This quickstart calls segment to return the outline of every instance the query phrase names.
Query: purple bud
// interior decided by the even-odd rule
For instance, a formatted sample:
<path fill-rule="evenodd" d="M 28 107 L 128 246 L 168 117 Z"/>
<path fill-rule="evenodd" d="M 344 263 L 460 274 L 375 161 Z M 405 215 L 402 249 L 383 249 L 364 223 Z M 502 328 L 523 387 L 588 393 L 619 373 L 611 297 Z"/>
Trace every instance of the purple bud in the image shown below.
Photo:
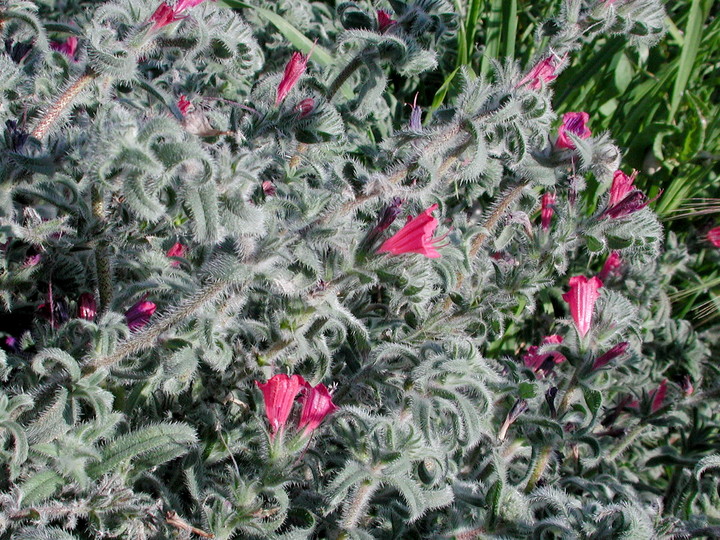
<path fill-rule="evenodd" d="M 624 354 L 627 350 L 628 346 L 628 342 L 621 342 L 613 347 L 605 353 L 596 359 L 592 366 L 592 370 L 596 370 L 602 368 L 614 359 Z"/>
<path fill-rule="evenodd" d="M 19 128 L 17 122 L 13 120 L 6 120 L 6 139 L 8 143 L 9 149 L 16 152 L 22 149 L 28 139 L 29 135 L 26 131 L 21 128 Z"/>
<path fill-rule="evenodd" d="M 635 189 L 614 205 L 610 206 L 603 212 L 602 217 L 610 217 L 616 219 L 630 215 L 640 210 L 658 198 L 662 194 L 662 190 L 654 199 L 648 200 L 647 196 L 642 191 Z"/>
<path fill-rule="evenodd" d="M 379 219 L 378 224 L 376 227 L 376 232 L 383 232 L 393 223 L 400 213 L 403 201 L 400 197 L 395 197 L 390 205 L 384 210 Z"/>
<path fill-rule="evenodd" d="M 416 94 L 413 103 L 411 106 L 411 113 L 409 123 L 409 129 L 413 131 L 422 131 L 422 108 L 417 105 L 417 92 Z"/>
<path fill-rule="evenodd" d="M 133 331 L 145 326 L 156 309 L 156 305 L 152 302 L 148 301 L 144 298 L 132 306 L 125 314 L 127 324 L 130 330 Z"/>

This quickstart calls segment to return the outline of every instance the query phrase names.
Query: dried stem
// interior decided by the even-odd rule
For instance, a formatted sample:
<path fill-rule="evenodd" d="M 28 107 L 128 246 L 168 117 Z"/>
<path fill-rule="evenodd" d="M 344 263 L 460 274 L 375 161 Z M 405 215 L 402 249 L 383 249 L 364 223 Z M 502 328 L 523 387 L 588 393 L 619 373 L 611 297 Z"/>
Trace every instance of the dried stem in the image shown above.
<path fill-rule="evenodd" d="M 65 109 L 71 105 L 74 100 L 81 92 L 96 76 L 91 74 L 86 74 L 81 77 L 64 92 L 59 97 L 46 113 L 42 117 L 31 133 L 31 136 L 39 140 L 42 140 L 50 128 L 58 119 Z"/>
<path fill-rule="evenodd" d="M 178 529 L 187 531 L 193 534 L 200 536 L 204 538 L 215 538 L 214 534 L 208 533 L 189 524 L 177 515 L 177 513 L 173 511 L 168 511 L 166 514 L 166 523 Z"/>

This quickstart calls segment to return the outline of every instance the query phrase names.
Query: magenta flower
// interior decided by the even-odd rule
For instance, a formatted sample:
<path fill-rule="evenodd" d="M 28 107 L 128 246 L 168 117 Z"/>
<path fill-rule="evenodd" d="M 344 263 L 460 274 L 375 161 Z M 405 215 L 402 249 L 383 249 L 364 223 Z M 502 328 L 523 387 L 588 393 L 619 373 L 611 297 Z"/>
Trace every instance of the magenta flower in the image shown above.
<path fill-rule="evenodd" d="M 539 90 L 543 85 L 556 79 L 557 75 L 556 71 L 560 64 L 563 62 L 564 58 L 559 58 L 556 56 L 549 56 L 535 65 L 515 87 L 520 87 L 525 85 L 534 90 Z"/>
<path fill-rule="evenodd" d="M 143 327 L 147 324 L 150 318 L 154 313 L 157 306 L 152 302 L 145 300 L 146 296 L 127 310 L 125 314 L 126 322 L 130 330 L 134 331 Z"/>
<path fill-rule="evenodd" d="M 304 73 L 305 73 L 310 54 L 304 55 L 298 52 L 294 52 L 291 57 L 290 61 L 286 65 L 283 77 L 277 89 L 275 105 L 279 105 L 286 97 Z"/>
<path fill-rule="evenodd" d="M 607 277 L 617 272 L 617 271 L 622 265 L 622 259 L 617 251 L 613 251 L 607 258 L 599 274 L 598 273 L 598 278 L 604 283 Z"/>
<path fill-rule="evenodd" d="M 309 384 L 305 383 L 305 392 L 302 401 L 302 407 L 300 419 L 298 426 L 299 429 L 304 429 L 304 433 L 307 434 L 315 430 L 326 416 L 338 409 L 332 402 L 332 398 L 324 384 L 320 384 L 312 388 Z"/>
<path fill-rule="evenodd" d="M 556 194 L 554 193 L 546 192 L 541 199 L 541 226 L 543 230 L 549 229 L 552 217 L 554 213 L 554 205 L 556 201 Z"/>
<path fill-rule="evenodd" d="M 380 8 L 377 12 L 377 17 L 378 29 L 382 34 L 392 25 L 396 24 L 396 20 L 392 19 L 391 14 L 387 11 Z"/>
<path fill-rule="evenodd" d="M 37 266 L 41 261 L 42 259 L 42 255 L 40 254 L 34 254 L 36 255 L 31 255 L 27 256 L 22 265 L 24 268 Z"/>
<path fill-rule="evenodd" d="M 608 217 L 616 219 L 630 215 L 644 208 L 657 199 L 662 194 L 662 190 L 655 198 L 649 200 L 645 194 L 641 191 L 636 189 L 631 191 L 628 195 L 616 204 L 608 207 L 601 215 L 602 218 Z"/>
<path fill-rule="evenodd" d="M 278 374 L 269 379 L 266 383 L 262 384 L 256 381 L 256 384 L 263 394 L 265 405 L 265 412 L 271 428 L 271 434 L 274 435 L 280 428 L 284 427 L 290 414 L 295 397 L 307 384 L 301 376 L 297 375 L 289 376 L 285 374 Z"/>
<path fill-rule="evenodd" d="M 577 330 L 580 336 L 584 337 L 590 329 L 593 312 L 595 303 L 601 294 L 597 290 L 602 287 L 602 282 L 596 277 L 588 279 L 584 276 L 574 276 L 569 280 L 570 290 L 561 296 L 569 305 L 571 313 Z"/>
<path fill-rule="evenodd" d="M 70 36 L 63 42 L 58 42 L 54 41 L 50 43 L 51 49 L 55 50 L 69 57 L 72 61 L 76 61 L 75 55 L 77 50 L 78 38 L 74 36 Z"/>
<path fill-rule="evenodd" d="M 78 300 L 78 317 L 85 320 L 92 321 L 95 319 L 97 312 L 97 306 L 95 298 L 92 294 L 87 292 L 81 294 Z"/>
<path fill-rule="evenodd" d="M 438 258 L 442 255 L 436 251 L 436 244 L 445 237 L 433 238 L 433 235 L 438 225 L 439 221 L 430 215 L 434 210 L 438 208 L 438 204 L 433 204 L 414 218 L 409 216 L 405 225 L 394 235 L 385 241 L 377 251 L 378 253 L 387 252 L 397 255 L 404 253 L 418 253 L 430 258 Z"/>
<path fill-rule="evenodd" d="M 177 242 L 166 252 L 166 257 L 184 257 L 187 251 L 187 247 L 181 243 Z M 172 261 L 170 266 L 176 267 L 180 265 L 180 261 Z"/>
<path fill-rule="evenodd" d="M 541 348 L 547 349 L 544 345 L 561 344 L 564 339 L 558 335 L 549 335 L 542 339 L 540 346 L 534 345 L 528 348 L 528 350 L 523 356 L 523 361 L 526 367 L 530 368 L 536 373 L 540 372 L 546 374 L 550 372 L 554 366 L 566 360 L 566 357 L 558 351 L 540 352 Z"/>
<path fill-rule="evenodd" d="M 585 112 L 568 112 L 563 115 L 563 121 L 558 132 L 558 138 L 556 144 L 558 148 L 574 149 L 575 145 L 567 135 L 568 132 L 573 134 L 582 139 L 588 139 L 592 134 L 587 125 L 589 118 L 589 114 Z"/>
<path fill-rule="evenodd" d="M 614 174 L 610 191 L 610 198 L 607 206 L 612 206 L 616 204 L 626 197 L 634 188 L 633 184 L 637 175 L 637 171 L 633 170 L 632 174 L 629 176 L 619 169 Z"/>
<path fill-rule="evenodd" d="M 707 236 L 708 241 L 716 247 L 720 247 L 720 225 L 708 231 Z"/>
<path fill-rule="evenodd" d="M 659 385 L 655 392 L 654 391 L 651 407 L 652 414 L 661 408 L 665 399 L 667 392 L 667 381 L 665 378 Z"/>
<path fill-rule="evenodd" d="M 295 107 L 295 111 L 300 112 L 300 118 L 303 118 L 307 116 L 312 112 L 315 107 L 315 102 L 313 98 L 307 98 L 300 101 Z"/>
<path fill-rule="evenodd" d="M 613 347 L 605 353 L 596 359 L 592 366 L 592 370 L 596 370 L 602 368 L 614 359 L 624 354 L 627 350 L 628 346 L 628 342 L 621 342 Z"/>
<path fill-rule="evenodd" d="M 177 106 L 184 117 L 190 109 L 194 105 L 187 99 L 185 95 L 181 95 L 177 102 Z"/>

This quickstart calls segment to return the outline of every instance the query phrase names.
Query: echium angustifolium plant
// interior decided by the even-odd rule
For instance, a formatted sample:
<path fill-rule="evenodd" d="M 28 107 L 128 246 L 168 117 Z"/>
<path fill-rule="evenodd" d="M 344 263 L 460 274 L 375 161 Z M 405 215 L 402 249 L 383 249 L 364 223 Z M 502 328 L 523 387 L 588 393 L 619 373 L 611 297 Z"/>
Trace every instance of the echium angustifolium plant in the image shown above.
<path fill-rule="evenodd" d="M 450 4 L 437 0 L 343 3 L 335 9 L 294 0 L 294 22 L 316 41 L 313 51 L 272 50 L 278 38 L 249 7 L 240 12 L 208 0 L 123 0 L 102 4 L 68 2 L 62 13 L 25 1 L 0 3 L 3 147 L 0 157 L 0 233 L 2 237 L 2 345 L 0 531 L 17 538 L 165 537 L 474 538 L 684 538 L 717 533 L 718 524 L 716 377 L 707 346 L 684 321 L 672 319 L 664 287 L 688 257 L 678 245 L 661 253 L 662 230 L 608 133 L 593 133 L 591 117 L 581 111 L 552 110 L 552 81 L 576 50 L 611 32 L 648 45 L 661 35 L 662 7 L 656 0 L 570 0 L 539 32 L 547 46 L 528 67 L 499 62 L 487 81 L 466 71 L 461 95 L 423 123 L 419 106 L 405 107 L 455 25 Z M 596 201 L 583 197 L 586 181 L 598 182 L 608 192 Z M 507 350 L 502 340 L 513 333 L 527 341 L 523 349 Z"/>

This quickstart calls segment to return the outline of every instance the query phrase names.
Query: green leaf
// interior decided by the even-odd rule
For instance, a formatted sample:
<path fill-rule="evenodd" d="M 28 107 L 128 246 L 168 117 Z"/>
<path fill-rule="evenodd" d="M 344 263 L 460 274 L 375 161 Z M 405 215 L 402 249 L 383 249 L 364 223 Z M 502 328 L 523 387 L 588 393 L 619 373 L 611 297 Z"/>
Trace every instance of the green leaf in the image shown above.
<path fill-rule="evenodd" d="M 599 252 L 603 250 L 604 245 L 602 241 L 592 236 L 587 235 L 585 238 L 587 247 L 589 251 L 594 252 Z"/>
<path fill-rule="evenodd" d="M 537 390 L 535 384 L 528 382 L 522 382 L 519 386 L 518 391 L 520 398 L 525 399 L 530 399 L 535 397 Z"/>
<path fill-rule="evenodd" d="M 153 466 L 157 466 L 170 459 L 186 453 L 197 441 L 194 429 L 184 424 L 164 423 L 148 426 L 118 437 L 107 445 L 103 450 L 103 460 L 93 466 L 92 473 L 96 477 L 118 468 L 122 464 L 143 456 L 153 457 Z"/>
<path fill-rule="evenodd" d="M 34 475 L 27 479 L 24 483 L 20 485 L 20 490 L 22 494 L 22 502 L 24 506 L 29 506 L 48 498 L 54 494 L 58 487 L 65 483 L 62 477 L 52 470 L 45 470 Z"/>

